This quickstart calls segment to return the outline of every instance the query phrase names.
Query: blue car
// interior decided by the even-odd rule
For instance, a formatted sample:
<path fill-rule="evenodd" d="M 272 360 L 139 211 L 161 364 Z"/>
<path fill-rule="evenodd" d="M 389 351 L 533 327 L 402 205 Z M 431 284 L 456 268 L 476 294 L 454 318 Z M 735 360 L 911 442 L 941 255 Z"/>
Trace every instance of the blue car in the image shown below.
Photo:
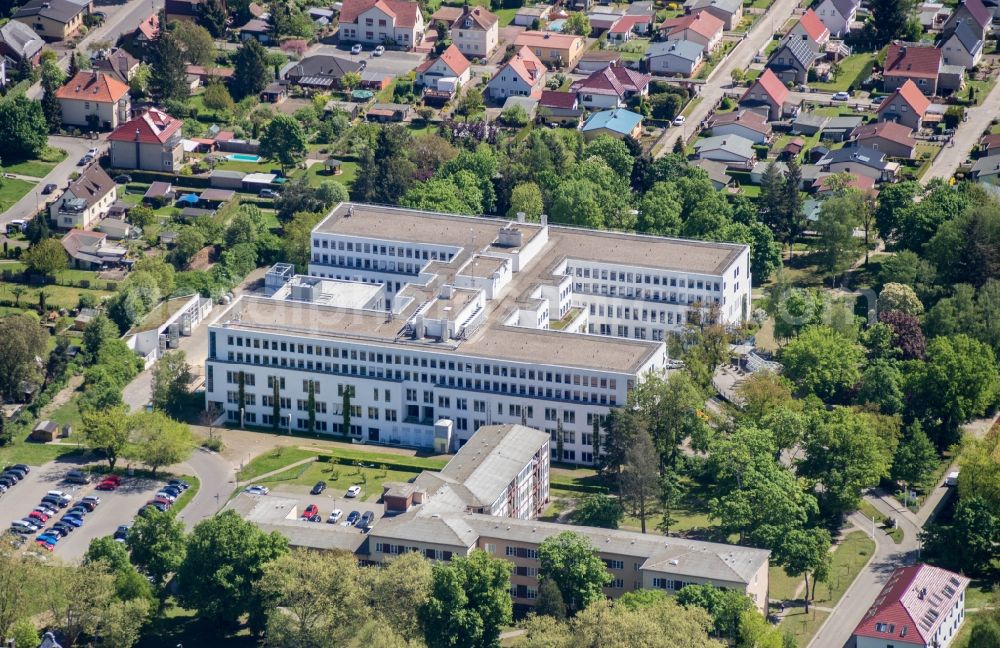
<path fill-rule="evenodd" d="M 46 542 L 44 543 L 53 545 L 57 544 L 60 538 L 57 534 L 48 532 L 37 537 L 36 541 Z"/>
<path fill-rule="evenodd" d="M 61 521 L 65 522 L 75 527 L 81 527 L 84 523 L 82 518 L 77 516 L 64 516 Z"/>

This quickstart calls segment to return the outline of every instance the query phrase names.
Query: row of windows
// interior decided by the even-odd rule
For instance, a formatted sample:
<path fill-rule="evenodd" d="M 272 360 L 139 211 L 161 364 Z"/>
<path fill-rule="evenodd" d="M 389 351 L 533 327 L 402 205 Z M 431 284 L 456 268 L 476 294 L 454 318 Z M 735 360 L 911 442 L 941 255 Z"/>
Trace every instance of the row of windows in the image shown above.
<path fill-rule="evenodd" d="M 585 295 L 589 294 L 630 299 L 643 299 L 649 301 L 676 303 L 682 304 L 700 302 L 708 302 L 721 303 L 722 299 L 718 296 L 702 297 L 698 295 L 654 290 L 634 290 L 630 288 L 618 290 L 616 286 L 609 286 L 605 284 L 594 284 L 577 282 L 573 285 L 575 292 L 580 295 Z"/>
<path fill-rule="evenodd" d="M 327 239 L 313 239 L 313 248 L 336 249 L 340 251 L 355 252 L 383 256 L 429 260 L 451 261 L 454 256 L 453 253 L 399 246 L 367 243 L 355 243 L 351 241 L 338 240 L 335 247 L 334 242 Z"/>
<path fill-rule="evenodd" d="M 312 262 L 330 266 L 337 266 L 347 268 L 356 268 L 395 273 L 403 273 L 413 275 L 418 275 L 421 269 L 420 264 L 386 261 L 375 261 L 350 257 L 313 254 Z"/>
<path fill-rule="evenodd" d="M 583 278 L 592 278 L 607 281 L 616 281 L 626 283 L 657 285 L 685 288 L 694 288 L 700 290 L 713 290 L 717 292 L 721 290 L 719 282 L 671 277 L 666 277 L 622 271 L 618 271 L 585 267 L 567 267 L 567 274 Z"/>

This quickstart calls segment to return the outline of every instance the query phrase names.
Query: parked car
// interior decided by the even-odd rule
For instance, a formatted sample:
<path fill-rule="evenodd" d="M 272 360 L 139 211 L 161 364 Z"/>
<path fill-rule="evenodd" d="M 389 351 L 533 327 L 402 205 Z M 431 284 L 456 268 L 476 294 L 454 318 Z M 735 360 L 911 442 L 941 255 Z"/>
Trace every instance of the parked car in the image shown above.
<path fill-rule="evenodd" d="M 686 121 L 685 115 L 677 115 L 672 122 L 674 126 L 683 126 Z"/>
<path fill-rule="evenodd" d="M 352 55 L 356 55 L 361 53 L 363 48 L 361 44 L 357 44 L 353 45 L 350 51 Z"/>
<path fill-rule="evenodd" d="M 52 527 L 53 529 L 57 529 L 65 535 L 72 532 L 75 528 L 75 527 L 62 521 L 60 521 L 55 523 Z"/>
<path fill-rule="evenodd" d="M 357 511 L 351 511 L 344 523 L 347 526 L 353 526 L 357 522 L 360 517 L 360 513 Z"/>
<path fill-rule="evenodd" d="M 324 481 L 318 481 L 314 486 L 311 491 L 311 495 L 318 495 L 322 493 L 326 489 L 326 485 Z"/>
<path fill-rule="evenodd" d="M 381 45 L 380 45 L 375 48 L 373 52 L 373 56 L 377 57 L 381 57 L 385 52 L 385 47 Z"/>
<path fill-rule="evenodd" d="M 251 495 L 265 495 L 269 493 L 269 489 L 267 487 L 259 485 L 253 485 L 246 487 L 244 492 Z"/>
<path fill-rule="evenodd" d="M 366 511 L 361 517 L 356 526 L 360 528 L 364 528 L 368 526 L 374 519 L 374 513 L 370 511 Z"/>
<path fill-rule="evenodd" d="M 37 541 L 45 541 L 47 542 L 51 540 L 51 544 L 56 544 L 61 537 L 57 532 L 47 531 L 41 535 L 36 538 Z"/>
<path fill-rule="evenodd" d="M 79 527 L 83 526 L 83 518 L 79 516 L 73 515 L 67 515 L 60 520 L 75 527 Z"/>
<path fill-rule="evenodd" d="M 112 491 L 116 490 L 117 486 L 115 482 L 108 480 L 104 480 L 99 483 L 95 488 L 96 490 L 103 491 Z"/>
<path fill-rule="evenodd" d="M 57 185 L 52 183 L 47 183 L 44 187 L 41 194 L 47 195 L 53 193 L 57 189 Z"/>
<path fill-rule="evenodd" d="M 33 533 L 40 528 L 33 521 L 22 519 L 12 521 L 10 529 L 17 533 Z"/>
<path fill-rule="evenodd" d="M 75 506 L 66 513 L 66 515 L 77 516 L 83 518 L 91 511 L 82 506 Z"/>
<path fill-rule="evenodd" d="M 44 524 L 51 516 L 43 512 L 36 510 L 32 510 L 27 516 L 28 518 L 32 518 Z"/>
<path fill-rule="evenodd" d="M 258 197 L 263 198 L 267 198 L 274 199 L 279 196 L 278 192 L 267 188 L 259 190 Z"/>
<path fill-rule="evenodd" d="M 31 472 L 30 466 L 22 463 L 18 463 L 7 467 L 3 470 L 7 471 L 10 470 L 14 470 L 22 472 L 25 474 L 27 474 Z"/>
<path fill-rule="evenodd" d="M 90 501 L 86 501 L 80 500 L 74 508 L 80 508 L 84 509 L 88 512 L 92 512 L 97 506 L 96 502 Z"/>
<path fill-rule="evenodd" d="M 318 514 L 319 512 L 318 506 L 315 504 L 309 504 L 304 510 L 301 516 L 302 519 L 310 519 Z"/>
<path fill-rule="evenodd" d="M 151 501 L 146 504 L 143 508 L 153 508 L 161 512 L 165 512 L 169 509 L 169 505 L 163 502 Z"/>
<path fill-rule="evenodd" d="M 77 166 L 85 166 L 93 161 L 93 156 L 85 155 L 78 161 Z"/>
<path fill-rule="evenodd" d="M 114 182 L 118 184 L 126 184 L 132 182 L 131 176 L 126 174 L 122 174 L 114 177 Z"/>
<path fill-rule="evenodd" d="M 66 482 L 76 484 L 85 484 L 89 483 L 89 476 L 85 472 L 73 469 L 69 471 L 64 479 Z"/>
<path fill-rule="evenodd" d="M 66 536 L 69 532 L 67 526 L 52 525 L 48 532 L 59 536 L 61 538 Z"/>
<path fill-rule="evenodd" d="M 0 478 L 0 485 L 10 488 L 18 482 L 17 478 L 13 476 L 7 475 L 2 475 Z"/>
<path fill-rule="evenodd" d="M 129 527 L 126 525 L 119 525 L 113 535 L 113 539 L 117 541 L 124 542 L 127 538 Z"/>
<path fill-rule="evenodd" d="M 327 522 L 331 524 L 335 524 L 340 521 L 343 515 L 342 510 L 338 509 L 334 509 L 330 514 L 327 520 Z"/>
<path fill-rule="evenodd" d="M 41 504 L 34 509 L 50 517 L 54 516 L 56 513 L 55 509 L 45 504 Z"/>
<path fill-rule="evenodd" d="M 64 508 L 67 504 L 62 504 L 62 500 L 54 496 L 46 496 L 42 498 L 41 503 L 50 505 L 55 508 Z"/>
<path fill-rule="evenodd" d="M 155 496 L 158 499 L 162 499 L 167 501 L 172 504 L 177 498 L 177 496 L 173 494 L 163 491 L 158 491 Z"/>
<path fill-rule="evenodd" d="M 833 94 L 831 99 L 834 101 L 848 101 L 850 98 L 850 94 L 847 92 L 841 91 Z"/>
<path fill-rule="evenodd" d="M 361 486 L 353 485 L 347 489 L 345 496 L 349 498 L 356 498 L 361 492 Z"/>
<path fill-rule="evenodd" d="M 950 487 L 957 486 L 960 473 L 960 471 L 954 471 L 948 473 L 944 482 L 944 486 Z"/>
<path fill-rule="evenodd" d="M 88 502 L 92 502 L 95 506 L 101 503 L 101 497 L 94 495 L 83 496 L 80 501 L 83 503 Z"/>
<path fill-rule="evenodd" d="M 72 495 L 59 490 L 51 490 L 46 493 L 47 496 L 52 496 L 64 499 L 68 502 L 73 499 Z"/>
<path fill-rule="evenodd" d="M 91 147 L 87 152 L 86 155 L 92 157 L 96 158 L 99 154 L 99 150 L 95 147 Z"/>
<path fill-rule="evenodd" d="M 172 506 L 172 502 L 164 497 L 156 496 L 147 503 L 154 504 L 160 504 L 168 508 Z"/>
<path fill-rule="evenodd" d="M 173 479 L 168 482 L 168 486 L 174 486 L 178 487 L 182 490 L 187 490 L 190 486 L 190 484 L 182 480 L 178 479 Z"/>

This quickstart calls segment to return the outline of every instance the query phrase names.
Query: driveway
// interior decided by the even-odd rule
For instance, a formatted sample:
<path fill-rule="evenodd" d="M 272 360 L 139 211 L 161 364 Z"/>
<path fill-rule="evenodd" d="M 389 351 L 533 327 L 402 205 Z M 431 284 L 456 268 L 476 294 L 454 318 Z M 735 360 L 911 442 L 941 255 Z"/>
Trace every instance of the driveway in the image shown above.
<path fill-rule="evenodd" d="M 370 48 L 364 50 L 361 54 L 355 55 L 350 54 L 349 48 L 331 44 L 319 44 L 310 51 L 310 55 L 318 54 L 333 55 L 343 58 L 366 62 L 365 71 L 373 71 L 382 73 L 388 76 L 396 77 L 407 74 L 414 69 L 428 57 L 424 54 L 420 53 L 387 50 L 381 57 L 374 57 Z"/>
<path fill-rule="evenodd" d="M 10 208 L 0 215 L 0 231 L 6 231 L 6 224 L 16 219 L 22 219 L 26 220 L 32 218 L 46 201 L 53 199 L 58 195 L 58 191 L 47 196 L 40 194 L 46 184 L 56 184 L 61 191 L 68 183 L 70 174 L 78 170 L 77 163 L 90 148 L 96 146 L 101 147 L 100 143 L 93 140 L 60 136 L 49 136 L 49 146 L 65 150 L 68 154 L 66 159 L 59 163 L 43 179 L 38 179 L 35 188 L 24 196 Z M 100 140 L 106 139 L 106 133 Z"/>
<path fill-rule="evenodd" d="M 767 12 L 757 22 L 747 35 L 712 72 L 701 88 L 701 101 L 686 114 L 686 126 L 679 128 L 668 128 L 654 147 L 654 154 L 658 157 L 670 153 L 677 136 L 686 139 L 699 128 L 701 123 L 724 95 L 726 88 L 731 86 L 731 72 L 736 68 L 747 70 L 755 57 L 767 44 L 771 40 L 776 28 L 781 27 L 799 5 L 798 0 L 775 0 Z"/>

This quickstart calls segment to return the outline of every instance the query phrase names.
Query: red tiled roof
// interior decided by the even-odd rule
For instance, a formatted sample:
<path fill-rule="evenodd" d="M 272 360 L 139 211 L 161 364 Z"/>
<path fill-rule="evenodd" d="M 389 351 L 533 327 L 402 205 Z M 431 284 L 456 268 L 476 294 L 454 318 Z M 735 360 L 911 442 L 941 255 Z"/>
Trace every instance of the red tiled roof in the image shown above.
<path fill-rule="evenodd" d="M 611 33 L 627 33 L 632 31 L 637 25 L 652 23 L 652 16 L 648 15 L 625 15 L 608 31 Z"/>
<path fill-rule="evenodd" d="M 412 27 L 416 25 L 419 14 L 419 7 L 416 3 L 403 0 L 344 0 L 340 18 L 340 23 L 355 23 L 360 14 L 374 7 L 378 8 L 383 12 L 395 18 L 395 26 L 400 27 Z"/>
<path fill-rule="evenodd" d="M 154 14 L 143 20 L 139 25 L 137 29 L 146 39 L 151 40 L 155 39 L 159 33 L 159 18 L 157 14 Z"/>
<path fill-rule="evenodd" d="M 788 89 L 774 73 L 770 68 L 766 68 L 756 81 L 748 89 L 741 99 L 742 102 L 754 89 L 758 87 L 772 99 L 779 107 L 783 105 L 787 99 L 789 93 Z"/>
<path fill-rule="evenodd" d="M 70 99 L 90 101 L 101 103 L 111 103 L 116 102 L 128 93 L 128 86 L 110 75 L 101 72 L 81 70 L 55 93 L 58 99 Z"/>
<path fill-rule="evenodd" d="M 994 149 L 1000 147 L 1000 134 L 989 134 L 982 137 L 979 143 L 981 147 L 987 150 Z"/>
<path fill-rule="evenodd" d="M 969 583 L 967 578 L 942 569 L 922 564 L 918 564 L 897 569 L 880 592 L 874 603 L 854 631 L 854 635 L 884 640 L 898 639 L 907 643 L 929 644 L 936 631 Z"/>
<path fill-rule="evenodd" d="M 548 91 L 543 91 L 539 102 L 539 106 L 572 110 L 575 106 L 577 102 L 577 94 L 570 92 Z"/>
<path fill-rule="evenodd" d="M 610 66 L 594 72 L 588 78 L 573 83 L 571 89 L 576 92 L 584 92 L 600 94 L 615 94 L 621 98 L 628 92 L 640 92 L 648 86 L 652 76 L 637 72 L 627 68 L 616 66 Z"/>
<path fill-rule="evenodd" d="M 234 76 L 234 70 L 230 68 L 211 67 L 207 68 L 202 66 L 194 65 L 187 65 L 185 69 L 186 74 L 191 75 L 195 75 L 201 77 L 206 77 L 229 78 Z"/>
<path fill-rule="evenodd" d="M 466 17 L 470 18 L 478 27 L 484 30 L 488 29 L 494 24 L 498 22 L 498 17 L 483 7 L 477 6 L 470 6 L 456 19 L 455 23 L 463 22 Z"/>
<path fill-rule="evenodd" d="M 536 81 L 544 75 L 545 71 L 545 66 L 531 50 L 528 46 L 522 46 L 520 50 L 507 62 L 506 67 L 516 74 L 529 85 L 534 85 Z M 500 74 L 504 67 L 501 67 L 496 74 Z"/>
<path fill-rule="evenodd" d="M 894 42 L 890 44 L 886 57 L 884 75 L 926 78 L 937 78 L 939 73 L 942 55 L 941 49 L 931 46 L 924 46 Z"/>
<path fill-rule="evenodd" d="M 819 43 L 824 36 L 829 36 L 829 31 L 819 18 L 815 12 L 810 7 L 803 15 L 800 19 L 799 23 L 813 42 Z"/>
<path fill-rule="evenodd" d="M 164 144 L 176 133 L 180 130 L 182 124 L 181 120 L 175 118 L 155 108 L 151 108 L 143 114 L 123 123 L 110 134 L 108 139 L 114 141 L 135 142 L 155 144 Z"/>
<path fill-rule="evenodd" d="M 854 138 L 858 141 L 872 137 L 878 137 L 904 145 L 911 147 L 915 146 L 915 140 L 912 134 L 912 129 L 902 124 L 892 121 L 885 121 L 866 124 L 859 127 L 854 131 Z"/>
<path fill-rule="evenodd" d="M 769 126 L 767 117 L 763 114 L 752 110 L 742 109 L 733 112 L 720 114 L 712 117 L 707 125 L 710 128 L 730 124 L 740 124 L 751 130 L 761 133 L 767 134 L 771 130 Z"/>
<path fill-rule="evenodd" d="M 661 30 L 668 29 L 668 35 L 676 34 L 689 29 L 709 40 L 723 31 L 724 24 L 722 20 L 705 10 L 700 10 L 691 14 L 667 20 L 661 25 Z"/>
<path fill-rule="evenodd" d="M 847 174 L 847 182 L 845 188 L 854 189 L 863 192 L 874 190 L 875 184 L 875 180 L 868 176 L 857 174 Z M 833 186 L 841 187 L 839 184 L 834 185 L 834 181 L 835 175 L 843 175 L 843 173 L 825 176 L 818 181 L 818 191 L 820 193 L 832 190 Z"/>
<path fill-rule="evenodd" d="M 580 40 L 579 36 L 568 34 L 560 34 L 548 32 L 532 31 L 524 31 L 517 36 L 514 42 L 515 46 L 544 47 L 555 49 L 571 49 L 575 42 Z"/>
<path fill-rule="evenodd" d="M 460 51 L 453 42 L 438 58 L 447 65 L 457 77 L 465 73 L 470 67 L 470 63 Z"/>
<path fill-rule="evenodd" d="M 923 94 L 912 80 L 908 79 L 891 94 L 887 96 L 877 110 L 879 112 L 888 107 L 897 96 L 901 97 L 910 107 L 915 113 L 922 117 L 926 112 L 930 104 L 930 100 Z"/>
<path fill-rule="evenodd" d="M 430 18 L 432 22 L 440 21 L 450 26 L 464 13 L 463 8 L 459 7 L 442 6 L 432 14 Z"/>

